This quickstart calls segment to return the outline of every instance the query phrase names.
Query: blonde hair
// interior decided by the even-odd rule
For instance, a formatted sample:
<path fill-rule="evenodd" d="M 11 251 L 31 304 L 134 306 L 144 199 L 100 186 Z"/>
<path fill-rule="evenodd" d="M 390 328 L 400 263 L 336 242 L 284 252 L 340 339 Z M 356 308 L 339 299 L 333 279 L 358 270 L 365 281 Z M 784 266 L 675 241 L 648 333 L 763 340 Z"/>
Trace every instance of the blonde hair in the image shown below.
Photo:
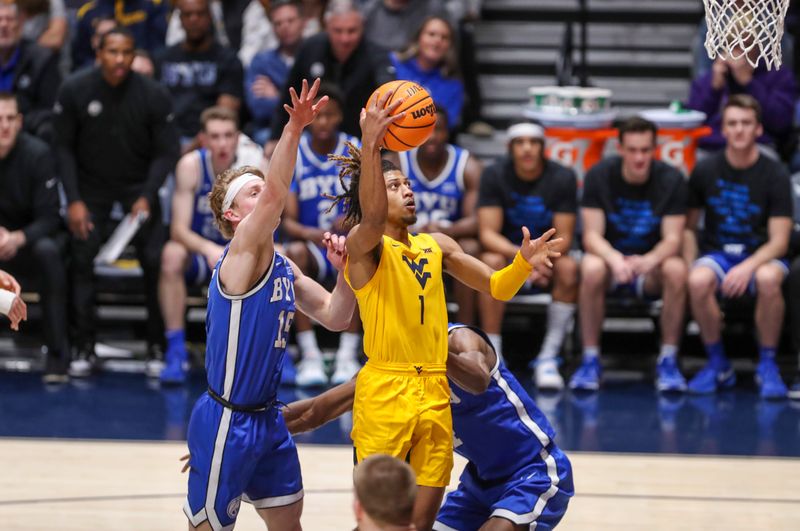
<path fill-rule="evenodd" d="M 388 455 L 376 454 L 367 458 L 357 466 L 354 475 L 354 485 L 356 497 L 363 509 L 375 523 L 382 525 L 407 526 L 411 524 L 414 504 L 417 492 L 416 478 L 412 469 L 407 463 Z"/>
<path fill-rule="evenodd" d="M 230 221 L 224 218 L 223 204 L 228 187 L 233 180 L 246 173 L 250 173 L 263 179 L 265 178 L 263 172 L 259 169 L 253 166 L 243 166 L 235 168 L 231 168 L 223 172 L 216 177 L 212 189 L 208 195 L 210 207 L 211 207 L 217 227 L 225 238 L 229 239 L 233 238 L 234 230 Z M 236 204 L 234 199 L 232 206 Z"/>
<path fill-rule="evenodd" d="M 453 25 L 447 19 L 442 16 L 436 15 L 430 15 L 424 19 L 418 28 L 412 39 L 406 47 L 397 54 L 398 59 L 404 62 L 416 56 L 419 52 L 419 40 L 427 25 L 434 20 L 440 21 L 446 25 L 449 31 L 450 45 L 445 55 L 442 59 L 440 70 L 442 76 L 449 79 L 453 78 L 460 79 L 460 71 L 457 50 L 456 34 Z"/>

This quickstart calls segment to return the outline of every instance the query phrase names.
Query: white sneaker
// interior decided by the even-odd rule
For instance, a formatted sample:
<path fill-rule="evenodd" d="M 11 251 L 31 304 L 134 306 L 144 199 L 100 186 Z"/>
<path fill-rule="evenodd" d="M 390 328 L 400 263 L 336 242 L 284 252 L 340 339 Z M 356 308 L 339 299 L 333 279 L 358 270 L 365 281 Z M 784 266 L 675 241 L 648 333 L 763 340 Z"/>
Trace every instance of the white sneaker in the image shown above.
<path fill-rule="evenodd" d="M 563 389 L 565 385 L 564 380 L 559 372 L 557 363 L 553 360 L 545 360 L 537 363 L 535 368 L 534 377 L 535 384 L 538 389 L 546 389 L 559 390 Z"/>
<path fill-rule="evenodd" d="M 159 378 L 165 366 L 164 361 L 157 359 L 148 359 L 145 364 L 145 373 L 148 378 Z"/>
<path fill-rule="evenodd" d="M 88 377 L 91 373 L 93 367 L 91 362 L 85 359 L 75 359 L 70 362 L 70 366 L 68 372 L 69 376 L 76 378 L 83 378 Z"/>
<path fill-rule="evenodd" d="M 336 368 L 331 380 L 332 385 L 338 385 L 349 381 L 354 377 L 361 367 L 360 363 L 355 359 L 351 357 L 347 357 L 342 359 L 337 359 L 336 364 Z"/>
<path fill-rule="evenodd" d="M 295 382 L 298 387 L 308 387 L 323 386 L 328 383 L 328 379 L 324 369 L 324 365 L 321 356 L 308 359 L 303 359 L 298 366 Z"/>

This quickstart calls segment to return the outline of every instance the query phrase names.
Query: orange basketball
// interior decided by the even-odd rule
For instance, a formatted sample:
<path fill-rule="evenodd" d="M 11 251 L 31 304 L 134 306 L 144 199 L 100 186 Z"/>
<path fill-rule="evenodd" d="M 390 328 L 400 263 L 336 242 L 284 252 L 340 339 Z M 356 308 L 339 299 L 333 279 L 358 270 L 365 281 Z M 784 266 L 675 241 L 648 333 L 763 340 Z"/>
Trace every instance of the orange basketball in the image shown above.
<path fill-rule="evenodd" d="M 436 121 L 436 108 L 430 95 L 423 87 L 412 81 L 399 80 L 386 83 L 374 91 L 367 103 L 367 107 L 371 106 L 376 99 L 380 99 L 388 90 L 395 90 L 393 94 L 386 104 L 388 106 L 398 98 L 404 98 L 404 102 L 394 113 L 406 112 L 405 116 L 400 120 L 390 124 L 384 138 L 384 146 L 393 151 L 405 151 L 423 144 L 430 136 L 434 129 Z"/>

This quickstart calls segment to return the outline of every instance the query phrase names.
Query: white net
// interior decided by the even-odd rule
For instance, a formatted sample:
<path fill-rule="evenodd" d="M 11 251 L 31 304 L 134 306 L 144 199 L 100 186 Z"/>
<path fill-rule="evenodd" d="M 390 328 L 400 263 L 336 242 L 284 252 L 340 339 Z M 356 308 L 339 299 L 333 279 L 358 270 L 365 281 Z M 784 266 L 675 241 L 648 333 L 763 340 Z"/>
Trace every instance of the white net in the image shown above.
<path fill-rule="evenodd" d="M 763 57 L 768 69 L 778 69 L 782 64 L 781 42 L 789 0 L 704 0 L 708 31 L 704 46 L 712 60 L 718 55 L 725 59 L 738 59 L 745 58 L 755 68 Z"/>

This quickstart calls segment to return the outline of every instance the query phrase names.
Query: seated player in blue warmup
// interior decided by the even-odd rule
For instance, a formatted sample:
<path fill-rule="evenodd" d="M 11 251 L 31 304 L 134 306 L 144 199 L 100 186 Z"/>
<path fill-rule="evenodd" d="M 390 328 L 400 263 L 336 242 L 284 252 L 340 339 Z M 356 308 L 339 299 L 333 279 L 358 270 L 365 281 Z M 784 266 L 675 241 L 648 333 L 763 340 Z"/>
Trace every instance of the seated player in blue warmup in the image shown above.
<path fill-rule="evenodd" d="M 192 529 L 233 529 L 241 500 L 251 502 L 271 529 L 300 530 L 303 490 L 296 448 L 275 402 L 287 340 L 296 307 L 332 330 L 343 330 L 350 322 L 356 299 L 340 274 L 332 294 L 301 272 L 292 262 L 274 250 L 273 231 L 277 227 L 287 196 L 302 130 L 324 108 L 326 98 L 314 103 L 320 80 L 310 88 L 304 79 L 300 95 L 290 88 L 292 106 L 284 105 L 290 117 L 277 146 L 266 180 L 259 169 L 248 166 L 223 172 L 215 181 L 209 201 L 222 234 L 232 238 L 217 264 L 210 283 L 206 325 L 207 331 L 206 365 L 209 389 L 195 403 L 188 429 L 188 444 L 191 454 L 187 499 L 184 508 Z M 327 236 L 329 258 L 340 268 L 344 266 L 344 237 Z"/>
<path fill-rule="evenodd" d="M 426 142 L 417 148 L 398 153 L 389 152 L 383 157 L 392 162 L 407 176 L 414 191 L 417 221 L 409 230 L 413 233 L 427 233 L 440 232 L 456 240 L 466 254 L 479 257 L 481 249 L 478 239 L 478 230 L 476 209 L 479 183 L 483 168 L 482 163 L 465 149 L 449 143 L 449 125 L 447 112 L 436 103 L 436 122 L 434 132 Z M 459 281 L 453 281 L 453 299 L 458 305 L 457 320 L 469 324 L 475 322 L 477 292 Z"/>
<path fill-rule="evenodd" d="M 774 359 L 782 327 L 785 307 L 781 284 L 788 273 L 787 253 L 792 225 L 793 205 L 789 175 L 783 165 L 761 154 L 755 140 L 763 134 L 760 104 L 746 93 L 729 97 L 722 113 L 722 133 L 726 140 L 725 149 L 698 163 L 689 179 L 689 211 L 687 221 L 687 254 L 690 260 L 700 254 L 689 275 L 689 295 L 693 314 L 710 361 L 689 383 L 689 392 L 710 393 L 735 385 L 736 376 L 724 352 L 721 340 L 722 315 L 717 297 L 738 298 L 748 293 L 756 297 L 755 322 L 760 354 L 755 379 L 762 398 L 779 399 L 786 397 L 787 390 Z M 702 208 L 704 215 L 704 227 L 694 240 Z"/>
<path fill-rule="evenodd" d="M 481 329 L 453 323 L 449 327 L 447 373 L 450 382 L 455 451 L 469 460 L 461 476 L 458 488 L 449 494 L 439 512 L 433 529 L 441 531 L 490 529 L 494 531 L 510 531 L 526 529 L 548 530 L 554 528 L 565 514 L 570 498 L 574 493 L 570 461 L 553 441 L 555 434 L 549 422 L 496 354 L 487 336 Z M 313 398 L 295 402 L 284 408 L 284 417 L 290 432 L 297 433 L 313 429 L 337 417 L 352 408 L 356 382 L 352 380 Z"/>
<path fill-rule="evenodd" d="M 592 391 L 599 389 L 601 372 L 599 356 L 601 330 L 604 317 L 606 292 L 623 297 L 663 299 L 660 324 L 662 345 L 657 365 L 657 387 L 659 391 L 685 391 L 686 383 L 678 368 L 676 357 L 684 324 L 686 297 L 687 266 L 680 253 L 683 232 L 686 224 L 687 192 L 684 176 L 676 169 L 663 162 L 654 160 L 657 141 L 657 129 L 654 123 L 635 116 L 622 124 L 619 130 L 619 156 L 606 158 L 590 169 L 585 178 L 582 206 L 584 256 L 581 263 L 581 282 L 579 292 L 579 311 L 583 344 L 583 362 L 570 380 L 570 388 Z"/>
<path fill-rule="evenodd" d="M 227 241 L 217 228 L 208 198 L 216 176 L 229 168 L 248 165 L 266 169 L 262 150 L 252 142 L 239 142 L 240 135 L 237 113 L 225 107 L 211 107 L 202 113 L 200 119 L 202 128 L 200 133 L 201 147 L 182 156 L 177 165 L 175 173 L 176 186 L 172 201 L 172 211 L 169 240 L 162 251 L 159 284 L 159 300 L 164 320 L 167 342 L 166 365 L 159 375 L 163 383 L 180 383 L 185 380 L 188 355 L 185 344 L 185 317 L 187 293 L 187 284 L 193 286 L 206 285 Z"/>
<path fill-rule="evenodd" d="M 297 164 L 283 217 L 282 229 L 290 241 L 286 246 L 286 255 L 301 268 L 304 273 L 325 284 L 336 278 L 336 271 L 326 259 L 322 238 L 325 231 L 339 231 L 343 212 L 340 206 L 332 208 L 333 202 L 332 198 L 343 193 L 337 163 L 328 159 L 329 155 L 350 155 L 346 142 L 359 146 L 360 140 L 340 131 L 343 103 L 342 95 L 335 86 L 323 83 L 318 94 L 318 98 L 328 96 L 328 103 L 304 133 L 300 141 Z M 321 353 L 311 322 L 304 314 L 298 312 L 295 316 L 296 335 L 301 358 L 296 377 L 296 384 L 302 388 L 328 384 Z M 341 334 L 335 360 L 336 365 L 331 383 L 338 384 L 348 381 L 360 368 L 358 357 L 360 350 L 360 320 L 356 318 L 352 321 L 349 329 Z"/>

